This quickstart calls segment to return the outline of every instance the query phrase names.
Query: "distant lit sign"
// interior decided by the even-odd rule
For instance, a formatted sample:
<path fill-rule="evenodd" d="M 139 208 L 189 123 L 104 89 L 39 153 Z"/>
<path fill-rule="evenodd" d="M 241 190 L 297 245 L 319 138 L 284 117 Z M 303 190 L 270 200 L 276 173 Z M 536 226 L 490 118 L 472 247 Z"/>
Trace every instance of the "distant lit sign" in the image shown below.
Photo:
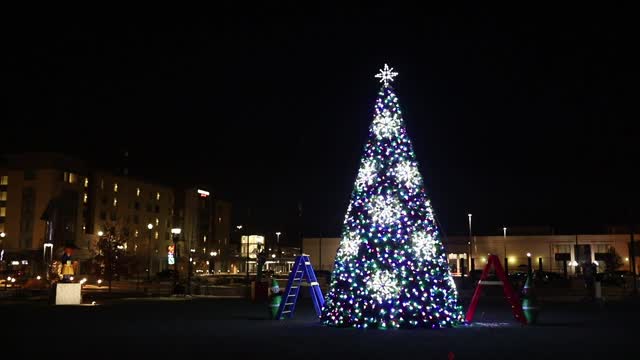
<path fill-rule="evenodd" d="M 202 197 L 207 197 L 211 194 L 209 192 L 204 190 L 198 189 L 197 192 Z"/>
<path fill-rule="evenodd" d="M 23 260 L 20 262 L 24 265 L 28 265 L 28 260 Z"/>
<path fill-rule="evenodd" d="M 173 265 L 175 264 L 174 249 L 174 245 L 170 245 L 167 247 L 168 255 L 168 263 L 169 265 Z"/>
<path fill-rule="evenodd" d="M 13 261 L 12 260 L 11 265 L 18 265 L 21 263 L 18 261 Z"/>

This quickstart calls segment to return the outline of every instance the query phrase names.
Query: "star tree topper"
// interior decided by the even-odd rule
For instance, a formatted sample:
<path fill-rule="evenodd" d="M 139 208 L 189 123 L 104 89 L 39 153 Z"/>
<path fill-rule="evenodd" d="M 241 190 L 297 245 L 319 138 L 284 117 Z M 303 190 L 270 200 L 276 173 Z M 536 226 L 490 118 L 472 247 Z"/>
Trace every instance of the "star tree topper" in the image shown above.
<path fill-rule="evenodd" d="M 393 72 L 393 68 L 389 68 L 387 64 L 384 64 L 384 69 L 380 69 L 380 73 L 374 76 L 381 79 L 380 82 L 383 82 L 385 86 L 389 86 L 389 82 L 392 82 L 394 77 L 398 75 L 398 73 L 397 72 Z"/>

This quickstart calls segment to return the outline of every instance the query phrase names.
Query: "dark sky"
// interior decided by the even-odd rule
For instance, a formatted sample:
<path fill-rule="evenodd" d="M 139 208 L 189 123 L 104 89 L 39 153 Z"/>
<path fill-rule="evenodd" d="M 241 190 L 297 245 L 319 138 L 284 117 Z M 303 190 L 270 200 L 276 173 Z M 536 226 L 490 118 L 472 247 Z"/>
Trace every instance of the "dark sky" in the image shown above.
<path fill-rule="evenodd" d="M 9 16 L 3 27 L 2 85 L 3 91 L 1 152 L 40 150 L 61 151 L 115 168 L 124 149 L 129 150 L 131 173 L 173 184 L 210 183 L 216 195 L 234 201 L 237 223 L 251 224 L 257 231 L 284 231 L 283 242 L 295 238 L 298 207 L 302 203 L 304 235 L 339 234 L 355 177 L 379 85 L 373 76 L 386 61 L 400 73 L 395 85 L 425 182 L 443 230 L 450 234 L 467 232 L 467 212 L 473 212 L 476 232 L 499 233 L 503 225 L 551 225 L 571 229 L 626 222 L 629 208 L 638 206 L 637 169 L 639 165 L 637 100 L 638 74 L 638 24 L 631 9 L 602 8 L 444 9 L 396 8 L 388 4 L 380 7 L 317 8 L 277 5 L 254 7 L 245 4 L 177 15 L 123 14 L 36 16 L 32 14 Z"/>

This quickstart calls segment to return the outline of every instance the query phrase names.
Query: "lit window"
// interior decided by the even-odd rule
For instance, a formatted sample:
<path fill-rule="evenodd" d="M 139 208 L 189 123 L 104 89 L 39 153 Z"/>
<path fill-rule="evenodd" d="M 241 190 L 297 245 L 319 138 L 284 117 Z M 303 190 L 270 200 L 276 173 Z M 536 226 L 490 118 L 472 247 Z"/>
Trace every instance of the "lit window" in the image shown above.
<path fill-rule="evenodd" d="M 137 237 L 139 236 L 139 231 L 137 230 L 135 230 L 135 232 L 134 236 Z"/>
<path fill-rule="evenodd" d="M 155 225 L 158 226 L 159 226 L 159 220 L 157 217 L 155 220 Z"/>
<path fill-rule="evenodd" d="M 154 235 L 155 239 L 158 239 L 159 238 L 159 234 L 157 230 Z"/>
<path fill-rule="evenodd" d="M 83 203 L 84 203 L 86 204 L 88 200 L 88 194 L 86 193 L 84 193 L 83 199 Z"/>
<path fill-rule="evenodd" d="M 114 198 L 113 201 L 113 206 L 116 207 L 117 205 L 117 198 Z"/>
<path fill-rule="evenodd" d="M 85 178 L 84 181 L 84 187 L 87 188 L 88 186 L 88 178 Z"/>
<path fill-rule="evenodd" d="M 136 191 L 136 196 L 140 197 L 138 196 L 140 196 L 140 192 L 141 192 L 140 188 L 137 188 Z"/>
<path fill-rule="evenodd" d="M 8 185 L 8 176 L 0 176 L 0 185 Z"/>
<path fill-rule="evenodd" d="M 63 180 L 64 182 L 68 182 L 69 177 L 69 173 L 68 172 L 64 172 L 63 175 Z"/>
<path fill-rule="evenodd" d="M 0 201 L 6 201 L 7 199 L 7 192 L 5 191 L 1 191 L 0 194 Z"/>
<path fill-rule="evenodd" d="M 118 185 L 116 182 L 114 185 L 114 192 L 118 192 Z"/>
<path fill-rule="evenodd" d="M 156 200 L 160 200 L 160 194 L 158 191 L 156 194 Z"/>
<path fill-rule="evenodd" d="M 222 218 L 220 216 L 218 219 L 219 224 L 220 223 L 222 222 Z"/>
<path fill-rule="evenodd" d="M 5 217 L 6 215 L 6 207 L 0 207 L 0 217 Z"/>
<path fill-rule="evenodd" d="M 71 184 L 76 183 L 77 181 L 78 175 L 74 173 L 69 173 L 69 181 L 67 181 Z"/>
<path fill-rule="evenodd" d="M 207 241 L 207 237 L 206 234 L 203 238 L 203 242 L 206 242 Z"/>

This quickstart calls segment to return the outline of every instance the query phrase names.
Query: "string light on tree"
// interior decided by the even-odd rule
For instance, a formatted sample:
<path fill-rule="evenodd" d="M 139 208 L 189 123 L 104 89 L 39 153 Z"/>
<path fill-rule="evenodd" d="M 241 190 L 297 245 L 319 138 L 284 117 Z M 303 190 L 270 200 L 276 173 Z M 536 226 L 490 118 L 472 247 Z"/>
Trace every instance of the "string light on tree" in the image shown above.
<path fill-rule="evenodd" d="M 395 116 L 391 115 L 387 109 L 383 113 L 376 116 L 373 123 L 374 131 L 378 139 L 390 139 L 398 135 L 398 132 L 400 127 L 400 123 L 399 119 Z"/>
<path fill-rule="evenodd" d="M 400 204 L 398 200 L 394 197 L 380 195 L 373 198 L 372 202 L 371 202 L 369 207 L 372 220 L 376 223 L 385 224 L 389 224 L 393 222 L 400 216 L 402 209 Z"/>
<path fill-rule="evenodd" d="M 376 168 L 376 164 L 375 160 L 368 160 L 364 161 L 362 167 L 361 167 L 357 177 L 356 184 L 360 189 L 368 185 L 372 184 L 376 176 L 377 171 Z"/>
<path fill-rule="evenodd" d="M 394 77 L 398 75 L 398 73 L 397 72 L 393 72 L 393 68 L 389 68 L 388 64 L 384 64 L 384 68 L 379 71 L 381 72 L 374 76 L 377 78 L 380 78 L 380 82 L 382 82 L 386 87 L 390 81 L 391 83 L 394 79 Z"/>
<path fill-rule="evenodd" d="M 369 136 L 344 220 L 342 240 L 336 258 L 332 279 L 321 318 L 325 325 L 364 328 L 415 327 L 439 328 L 455 326 L 464 322 L 463 311 L 457 303 L 457 291 L 451 275 L 432 207 L 426 194 L 411 142 L 407 134 L 397 96 L 390 84 L 398 74 L 386 64 L 376 76 L 382 84 L 374 109 L 373 120 L 369 130 Z"/>
<path fill-rule="evenodd" d="M 416 253 L 419 257 L 423 257 L 427 260 L 431 260 L 436 254 L 436 243 L 433 236 L 429 234 L 424 231 L 418 231 L 412 235 L 412 240 L 413 248 Z"/>
<path fill-rule="evenodd" d="M 367 286 L 370 291 L 375 299 L 380 303 L 386 300 L 392 299 L 396 297 L 399 291 L 397 281 L 394 274 L 388 271 L 379 271 L 367 282 Z"/>
<path fill-rule="evenodd" d="M 348 236 L 343 238 L 340 244 L 339 252 L 339 256 L 348 257 L 356 255 L 359 249 L 361 241 L 360 237 L 356 232 L 351 232 Z"/>
<path fill-rule="evenodd" d="M 404 161 L 399 163 L 395 169 L 395 173 L 397 177 L 400 182 L 404 182 L 407 188 L 412 188 L 420 184 L 420 175 L 418 170 L 416 166 L 409 161 Z"/>

